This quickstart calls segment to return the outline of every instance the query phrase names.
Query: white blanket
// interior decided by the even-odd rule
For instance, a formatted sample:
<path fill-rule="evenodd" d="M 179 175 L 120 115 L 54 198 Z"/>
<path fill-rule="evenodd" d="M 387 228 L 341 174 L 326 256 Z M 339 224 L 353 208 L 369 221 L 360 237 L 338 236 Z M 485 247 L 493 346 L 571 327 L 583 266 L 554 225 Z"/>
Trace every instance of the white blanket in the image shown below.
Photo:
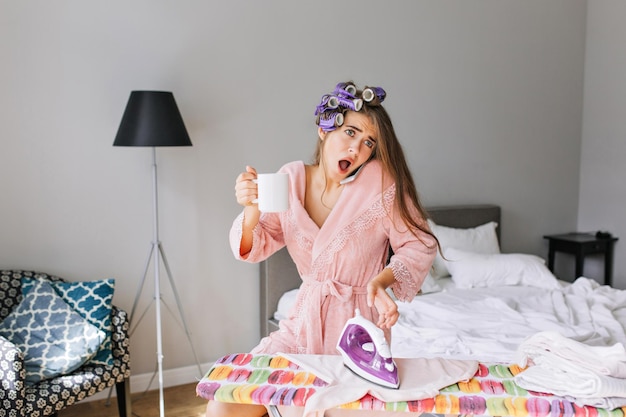
<path fill-rule="evenodd" d="M 480 361 L 514 363 L 518 346 L 528 337 L 541 331 L 555 331 L 566 337 L 591 345 L 608 346 L 618 343 L 626 344 L 626 292 L 608 287 L 586 278 L 580 278 L 570 285 L 564 285 L 563 290 L 552 290 L 523 286 L 505 286 L 490 288 L 460 289 L 447 287 L 443 292 L 417 296 L 411 303 L 398 302 L 401 320 L 392 328 L 391 350 L 394 357 L 441 357 L 461 359 L 476 359 Z"/>
<path fill-rule="evenodd" d="M 578 404 L 612 409 L 626 405 L 626 381 L 625 377 L 626 363 L 626 353 L 621 343 L 610 346 L 589 346 L 564 337 L 556 332 L 542 332 L 530 337 L 518 347 L 518 363 L 522 366 L 528 365 L 527 369 L 515 376 L 515 381 L 519 386 L 528 390 L 550 393 L 571 398 Z"/>
<path fill-rule="evenodd" d="M 397 390 L 378 386 L 357 376 L 344 366 L 342 357 L 338 355 L 296 355 L 281 353 L 279 354 L 328 383 L 326 387 L 321 388 L 307 400 L 304 412 L 304 417 L 323 416 L 325 410 L 358 400 L 367 394 L 386 402 L 393 402 L 415 400 L 433 397 L 438 394 L 440 389 L 460 381 L 469 380 L 477 371 L 479 362 L 471 361 L 415 358 L 411 359 L 396 359 L 400 381 L 400 386 Z"/>

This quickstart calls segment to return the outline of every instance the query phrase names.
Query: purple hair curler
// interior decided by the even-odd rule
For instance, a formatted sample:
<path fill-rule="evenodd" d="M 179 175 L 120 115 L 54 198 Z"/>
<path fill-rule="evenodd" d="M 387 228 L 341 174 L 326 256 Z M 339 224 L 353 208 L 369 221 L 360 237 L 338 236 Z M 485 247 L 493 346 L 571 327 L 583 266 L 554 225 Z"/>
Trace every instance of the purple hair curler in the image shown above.
<path fill-rule="evenodd" d="M 338 112 L 333 112 L 328 114 L 322 114 L 318 116 L 316 122 L 321 129 L 327 132 L 335 130 L 338 127 L 342 125 L 344 121 L 344 117 L 342 113 Z"/>
<path fill-rule="evenodd" d="M 356 98 L 356 94 L 357 90 L 355 85 L 352 83 L 338 83 L 335 88 L 333 92 L 333 94 L 338 95 L 336 96 L 351 98 Z"/>
<path fill-rule="evenodd" d="M 363 100 L 371 104 L 376 105 L 382 103 L 386 97 L 386 93 L 384 89 L 380 87 L 365 87 L 361 95 Z"/>
<path fill-rule="evenodd" d="M 337 97 L 329 94 L 325 94 L 322 98 L 320 103 L 316 108 L 315 116 L 326 111 L 330 109 L 335 109 L 339 106 L 339 102 L 337 99 Z"/>
<path fill-rule="evenodd" d="M 380 105 L 386 97 L 386 93 L 384 89 L 380 87 L 367 87 L 360 93 L 360 97 L 357 97 L 358 89 L 352 82 L 343 82 L 337 84 L 332 93 L 324 95 L 315 110 L 316 124 L 325 131 L 332 131 L 344 123 L 344 114 L 346 110 L 360 111 L 365 103 L 374 106 Z"/>
<path fill-rule="evenodd" d="M 354 98 L 355 99 L 345 98 L 340 96 L 336 98 L 340 106 L 345 107 L 346 107 L 351 110 L 356 111 L 360 111 L 362 107 L 363 103 L 363 100 Z"/>

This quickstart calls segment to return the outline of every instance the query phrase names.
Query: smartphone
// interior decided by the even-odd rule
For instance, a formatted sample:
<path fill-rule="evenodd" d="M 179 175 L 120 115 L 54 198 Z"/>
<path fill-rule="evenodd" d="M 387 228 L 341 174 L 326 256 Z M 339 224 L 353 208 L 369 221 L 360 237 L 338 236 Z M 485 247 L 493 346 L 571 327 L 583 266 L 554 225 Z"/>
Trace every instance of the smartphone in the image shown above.
<path fill-rule="evenodd" d="M 355 180 L 357 176 L 365 165 L 367 163 L 364 163 L 349 176 L 342 180 L 340 182 L 341 185 L 349 183 Z"/>

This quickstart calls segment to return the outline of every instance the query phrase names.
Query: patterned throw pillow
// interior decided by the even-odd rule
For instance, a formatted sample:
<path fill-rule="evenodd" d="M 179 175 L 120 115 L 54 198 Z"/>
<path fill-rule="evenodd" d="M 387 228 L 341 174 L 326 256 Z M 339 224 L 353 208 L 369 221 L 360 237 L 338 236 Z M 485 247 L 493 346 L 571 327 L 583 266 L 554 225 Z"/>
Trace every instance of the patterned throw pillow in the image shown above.
<path fill-rule="evenodd" d="M 68 373 L 78 368 L 95 355 L 101 343 L 104 339 L 105 334 L 87 321 L 72 309 L 55 291 L 48 282 L 42 281 L 35 283 L 29 292 L 18 305 L 0 325 L 0 334 L 15 345 L 24 355 L 24 360 L 26 371 L 26 383 L 31 384 L 60 375 Z"/>
<path fill-rule="evenodd" d="M 112 345 L 111 336 L 111 317 L 112 301 L 114 290 L 114 279 L 79 282 L 49 281 L 44 279 L 30 278 L 22 278 L 22 294 L 25 296 L 36 282 L 43 281 L 48 282 L 52 287 L 70 307 L 93 325 L 105 333 L 105 339 L 96 355 L 89 363 L 96 365 L 113 365 Z"/>

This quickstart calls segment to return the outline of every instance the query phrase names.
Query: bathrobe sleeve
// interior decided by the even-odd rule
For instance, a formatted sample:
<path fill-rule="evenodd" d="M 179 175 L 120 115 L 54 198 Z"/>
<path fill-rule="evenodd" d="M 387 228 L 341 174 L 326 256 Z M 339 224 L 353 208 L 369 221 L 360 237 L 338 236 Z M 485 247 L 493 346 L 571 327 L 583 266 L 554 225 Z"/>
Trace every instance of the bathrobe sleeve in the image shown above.
<path fill-rule="evenodd" d="M 394 253 L 387 266 L 393 271 L 396 281 L 391 287 L 396 297 L 402 301 L 411 301 L 418 292 L 431 267 L 437 251 L 437 244 L 435 239 L 430 235 L 420 230 L 416 230 L 416 235 L 411 233 L 401 218 L 394 204 L 390 221 L 388 217 L 386 226 L 388 230 L 390 246 Z M 421 222 L 428 230 L 428 223 L 422 218 Z M 414 216 L 420 218 L 417 210 L 413 207 Z"/>
<path fill-rule="evenodd" d="M 234 221 L 230 231 L 229 239 L 232 251 L 236 259 L 254 263 L 262 261 L 266 259 L 285 245 L 283 235 L 280 219 L 280 215 L 276 213 L 262 213 L 258 224 L 253 231 L 253 244 L 251 250 L 245 258 L 240 257 L 240 244 L 242 236 L 242 231 L 244 215 L 243 210 Z"/>
<path fill-rule="evenodd" d="M 297 193 L 299 188 L 298 184 L 305 184 L 305 173 L 304 164 L 300 161 L 294 161 L 286 164 L 280 168 L 278 172 L 289 174 L 289 207 L 288 211 L 279 213 L 261 213 L 259 222 L 253 231 L 253 242 L 251 250 L 248 254 L 245 259 L 241 257 L 239 252 L 242 235 L 242 229 L 244 217 L 243 210 L 235 219 L 230 230 L 229 239 L 232 251 L 236 259 L 254 263 L 261 262 L 286 245 L 285 238 L 285 229 L 289 216 L 294 216 L 294 210 L 298 211 L 301 205 L 299 201 Z"/>

